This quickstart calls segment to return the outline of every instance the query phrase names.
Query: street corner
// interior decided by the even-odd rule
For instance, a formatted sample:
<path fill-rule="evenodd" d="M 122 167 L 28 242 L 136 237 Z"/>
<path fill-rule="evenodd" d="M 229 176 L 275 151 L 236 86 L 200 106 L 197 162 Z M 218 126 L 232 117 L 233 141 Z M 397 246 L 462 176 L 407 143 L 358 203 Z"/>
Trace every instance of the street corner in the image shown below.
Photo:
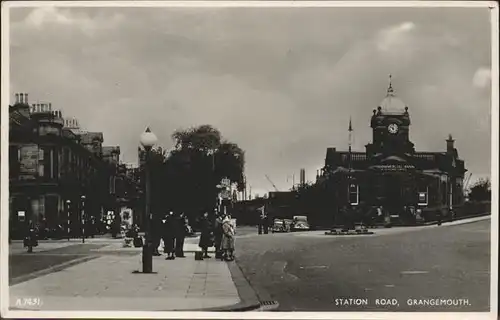
<path fill-rule="evenodd" d="M 230 262 L 227 262 L 227 266 L 229 270 L 233 283 L 237 290 L 240 301 L 238 303 L 215 310 L 213 311 L 256 311 L 262 309 L 262 304 L 254 289 L 244 275 L 242 271 L 235 260 Z"/>

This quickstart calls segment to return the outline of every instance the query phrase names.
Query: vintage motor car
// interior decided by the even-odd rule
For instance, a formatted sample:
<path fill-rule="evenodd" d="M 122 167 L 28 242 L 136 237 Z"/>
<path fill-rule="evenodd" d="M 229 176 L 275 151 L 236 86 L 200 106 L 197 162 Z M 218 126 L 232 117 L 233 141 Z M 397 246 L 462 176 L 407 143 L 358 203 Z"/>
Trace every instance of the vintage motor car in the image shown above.
<path fill-rule="evenodd" d="M 293 231 L 305 231 L 310 230 L 310 226 L 308 222 L 307 216 L 294 216 L 293 219 L 293 221 L 291 229 Z"/>
<path fill-rule="evenodd" d="M 290 231 L 290 227 L 289 224 L 286 223 L 285 219 L 275 219 L 273 223 L 272 229 L 272 233 L 281 232 L 288 232 Z"/>

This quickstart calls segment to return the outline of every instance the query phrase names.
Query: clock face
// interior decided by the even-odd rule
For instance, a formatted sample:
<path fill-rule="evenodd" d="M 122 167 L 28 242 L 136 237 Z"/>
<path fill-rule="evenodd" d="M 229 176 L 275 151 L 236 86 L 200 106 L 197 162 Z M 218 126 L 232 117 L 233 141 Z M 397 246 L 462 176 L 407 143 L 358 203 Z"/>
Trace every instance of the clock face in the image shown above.
<path fill-rule="evenodd" d="M 389 133 L 394 134 L 396 134 L 397 133 L 399 129 L 397 124 L 393 123 L 389 125 L 388 128 Z"/>

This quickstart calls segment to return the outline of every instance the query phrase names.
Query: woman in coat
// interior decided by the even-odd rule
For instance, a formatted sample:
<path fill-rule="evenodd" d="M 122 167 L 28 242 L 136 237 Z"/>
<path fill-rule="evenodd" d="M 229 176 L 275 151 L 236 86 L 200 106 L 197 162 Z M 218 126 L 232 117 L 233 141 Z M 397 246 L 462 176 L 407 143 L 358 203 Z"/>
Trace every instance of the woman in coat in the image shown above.
<path fill-rule="evenodd" d="M 214 243 L 216 255 L 216 259 L 223 259 L 223 254 L 221 245 L 222 243 L 223 231 L 222 227 L 223 221 L 223 216 L 221 215 L 217 215 L 217 217 L 215 221 L 214 230 L 214 235 L 215 245 Z"/>
<path fill-rule="evenodd" d="M 204 255 L 203 254 L 203 258 L 211 258 L 208 254 L 208 248 L 212 246 L 212 232 L 210 222 L 208 218 L 208 212 L 205 212 L 202 217 L 200 221 L 201 233 L 199 244 L 199 246 L 202 250 Z"/>
<path fill-rule="evenodd" d="M 226 216 L 223 221 L 222 228 L 223 229 L 222 248 L 224 252 L 224 259 L 227 261 L 233 261 L 234 259 L 234 239 L 235 231 L 232 224 L 231 225 L 231 220 L 230 218 Z"/>

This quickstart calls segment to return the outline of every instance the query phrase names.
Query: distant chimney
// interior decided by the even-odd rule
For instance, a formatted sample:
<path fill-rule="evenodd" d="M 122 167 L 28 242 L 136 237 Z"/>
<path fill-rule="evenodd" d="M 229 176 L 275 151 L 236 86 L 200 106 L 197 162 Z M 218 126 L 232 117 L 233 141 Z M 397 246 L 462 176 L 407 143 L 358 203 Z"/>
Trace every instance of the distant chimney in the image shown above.
<path fill-rule="evenodd" d="M 28 98 L 28 93 L 26 93 L 24 94 L 25 98 L 25 101 L 24 101 L 27 105 L 29 103 Z"/>
<path fill-rule="evenodd" d="M 15 95 L 15 104 L 18 104 L 19 102 L 19 95 L 17 92 Z"/>
<path fill-rule="evenodd" d="M 22 103 L 20 104 L 24 103 L 24 94 L 22 93 L 18 94 L 20 95 L 20 99 L 19 103 Z"/>
<path fill-rule="evenodd" d="M 52 107 L 50 102 L 48 105 L 49 106 L 49 110 L 52 111 Z"/>
<path fill-rule="evenodd" d="M 303 187 L 305 184 L 305 169 L 302 168 L 300 171 L 300 183 Z"/>
<path fill-rule="evenodd" d="M 446 139 L 447 147 L 447 153 L 449 153 L 450 154 L 454 152 L 454 141 L 455 141 L 450 133 L 447 140 Z"/>

